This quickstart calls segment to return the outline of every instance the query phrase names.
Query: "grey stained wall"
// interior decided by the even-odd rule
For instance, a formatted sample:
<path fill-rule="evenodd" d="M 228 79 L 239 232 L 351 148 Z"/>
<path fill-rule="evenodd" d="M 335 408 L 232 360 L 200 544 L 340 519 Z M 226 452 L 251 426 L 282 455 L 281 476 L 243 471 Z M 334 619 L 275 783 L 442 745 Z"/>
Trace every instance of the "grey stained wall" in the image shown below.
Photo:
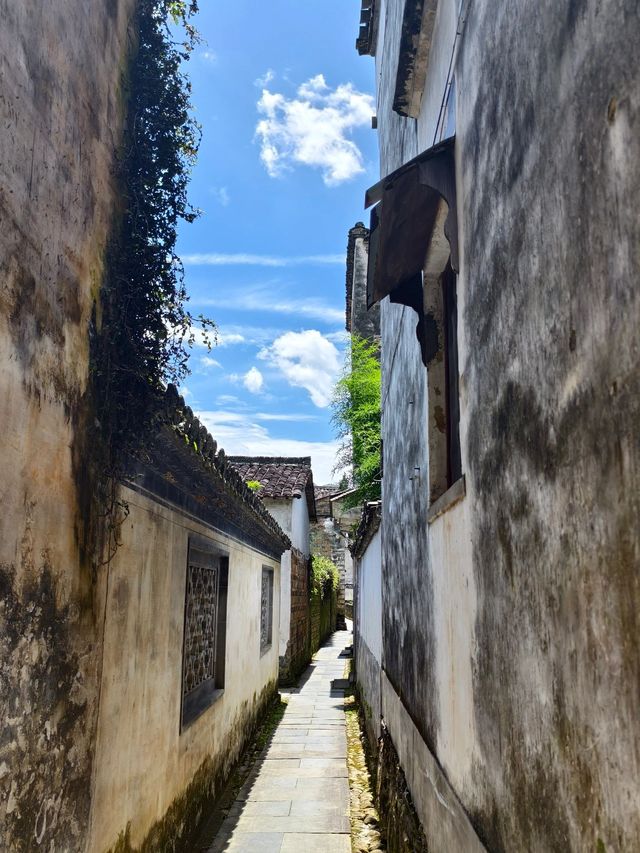
<path fill-rule="evenodd" d="M 428 526 L 427 388 L 415 337 L 415 316 L 409 308 L 382 304 L 384 472 L 383 666 L 388 679 L 472 821 L 481 840 L 490 851 L 633 850 L 640 835 L 640 724 L 637 712 L 640 677 L 639 499 L 640 493 L 640 302 L 640 239 L 639 14 L 636 2 L 579 0 L 568 3 L 475 0 L 470 10 L 456 65 L 456 151 L 461 258 L 458 288 L 462 460 L 467 486 L 466 498 Z M 452 45 L 458 3 L 439 1 L 422 111 L 416 121 L 389 111 L 402 2 L 382 3 L 377 57 L 379 89 L 378 122 L 383 176 L 432 143 Z"/>
<path fill-rule="evenodd" d="M 100 573 L 96 579 L 83 551 L 84 467 L 81 463 L 85 391 L 88 377 L 89 322 L 102 277 L 103 254 L 112 216 L 114 195 L 113 164 L 122 119 L 120 81 L 129 49 L 128 26 L 133 3 L 128 0 L 60 0 L 56 3 L 0 1 L 0 364 L 0 469 L 0 717 L 3 721 L 0 748 L 0 845 L 4 851 L 84 849 L 88 819 L 100 658 Z"/>

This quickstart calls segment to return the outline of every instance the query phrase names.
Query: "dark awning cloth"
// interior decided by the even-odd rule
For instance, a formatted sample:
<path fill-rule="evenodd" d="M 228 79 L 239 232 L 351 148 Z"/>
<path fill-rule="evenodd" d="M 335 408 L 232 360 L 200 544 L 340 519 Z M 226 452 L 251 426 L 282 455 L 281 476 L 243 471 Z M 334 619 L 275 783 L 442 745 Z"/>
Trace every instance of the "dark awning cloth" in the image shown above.
<path fill-rule="evenodd" d="M 376 205 L 371 212 L 367 290 L 368 308 L 421 274 L 432 238 L 442 200 L 446 202 L 448 213 L 444 228 L 444 235 L 448 241 L 451 253 L 451 266 L 458 271 L 454 146 L 455 137 L 451 137 L 419 155 L 377 183 L 366 192 L 365 208 Z"/>

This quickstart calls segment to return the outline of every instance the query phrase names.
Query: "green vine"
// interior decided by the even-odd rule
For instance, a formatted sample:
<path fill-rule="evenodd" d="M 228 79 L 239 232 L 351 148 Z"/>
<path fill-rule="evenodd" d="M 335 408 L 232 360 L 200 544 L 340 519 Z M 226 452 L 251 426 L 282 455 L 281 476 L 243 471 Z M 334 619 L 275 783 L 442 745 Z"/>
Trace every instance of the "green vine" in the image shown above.
<path fill-rule="evenodd" d="M 187 186 L 200 142 L 200 129 L 192 114 L 190 83 L 182 69 L 199 37 L 190 19 L 197 11 L 197 0 L 139 0 L 136 14 L 137 46 L 127 73 L 127 113 L 122 150 L 117 164 L 121 209 L 107 250 L 105 279 L 96 316 L 92 344 L 92 374 L 98 445 L 101 449 L 100 476 L 111 491 L 106 496 L 106 516 L 114 516 L 114 491 L 130 463 L 152 440 L 163 412 L 164 391 L 169 382 L 180 383 L 188 373 L 188 355 L 198 333 L 209 343 L 215 335 L 215 324 L 203 317 L 194 317 L 188 309 L 183 267 L 175 251 L 179 220 L 193 221 L 198 214 L 188 203 Z"/>
<path fill-rule="evenodd" d="M 321 555 L 313 555 L 312 556 L 312 586 L 314 591 L 322 596 L 330 594 L 333 589 L 337 591 L 339 584 L 339 574 L 337 566 L 328 558 Z"/>

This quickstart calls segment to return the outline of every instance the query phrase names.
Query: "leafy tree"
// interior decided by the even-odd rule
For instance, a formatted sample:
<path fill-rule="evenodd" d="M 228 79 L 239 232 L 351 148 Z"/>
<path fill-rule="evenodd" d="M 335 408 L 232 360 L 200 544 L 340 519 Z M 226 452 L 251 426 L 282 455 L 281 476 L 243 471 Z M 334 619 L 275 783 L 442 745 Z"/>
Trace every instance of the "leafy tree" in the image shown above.
<path fill-rule="evenodd" d="M 333 405 L 333 422 L 342 441 L 337 463 L 337 467 L 352 466 L 355 493 L 346 500 L 348 506 L 356 506 L 368 501 L 379 500 L 381 493 L 381 373 L 378 355 L 379 349 L 378 344 L 353 334 L 344 373 L 336 387 Z"/>

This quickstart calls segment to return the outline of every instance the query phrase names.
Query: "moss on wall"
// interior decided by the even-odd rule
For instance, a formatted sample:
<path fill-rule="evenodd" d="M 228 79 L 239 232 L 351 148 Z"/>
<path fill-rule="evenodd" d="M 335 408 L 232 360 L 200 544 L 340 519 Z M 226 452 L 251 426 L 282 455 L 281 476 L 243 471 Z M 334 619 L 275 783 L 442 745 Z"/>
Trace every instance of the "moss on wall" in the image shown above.
<path fill-rule="evenodd" d="M 414 853 L 428 853 L 428 845 L 413 805 L 411 797 L 398 756 L 387 728 L 383 724 L 381 737 L 379 741 L 376 790 L 378 811 L 381 819 L 381 828 L 389 853 L 405 853 L 410 850 Z"/>
<path fill-rule="evenodd" d="M 137 847 L 132 844 L 130 824 L 123 830 L 114 845 L 110 848 L 109 853 L 193 853 L 193 846 L 201 828 L 202 822 L 213 809 L 243 750 L 254 735 L 276 693 L 276 683 L 272 680 L 261 692 L 252 709 L 245 703 L 238 714 L 233 729 L 235 735 L 224 752 L 214 757 L 209 757 L 203 761 L 186 789 L 171 804 L 164 816 L 151 827 L 144 839 Z"/>

